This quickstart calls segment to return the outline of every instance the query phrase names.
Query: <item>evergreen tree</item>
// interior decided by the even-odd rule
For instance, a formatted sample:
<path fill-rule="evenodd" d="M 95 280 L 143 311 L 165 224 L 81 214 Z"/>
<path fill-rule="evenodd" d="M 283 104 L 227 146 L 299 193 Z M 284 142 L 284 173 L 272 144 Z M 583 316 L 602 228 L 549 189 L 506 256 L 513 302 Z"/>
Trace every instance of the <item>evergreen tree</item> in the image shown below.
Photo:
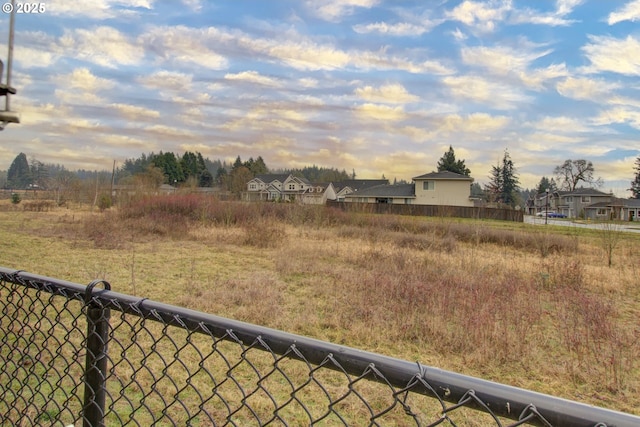
<path fill-rule="evenodd" d="M 199 183 L 197 184 L 201 187 L 212 187 L 214 182 L 214 178 L 212 174 L 206 169 L 200 174 L 199 179 Z"/>
<path fill-rule="evenodd" d="M 199 166 L 197 157 L 195 153 L 188 151 L 186 151 L 180 159 L 179 163 L 186 180 L 190 177 L 199 177 L 201 170 Z"/>
<path fill-rule="evenodd" d="M 43 163 L 32 157 L 30 167 L 33 185 L 39 188 L 43 189 L 47 189 L 49 184 L 49 170 L 47 166 Z"/>
<path fill-rule="evenodd" d="M 454 149 L 450 146 L 448 151 L 444 153 L 444 154 L 438 162 L 437 167 L 438 172 L 448 171 L 464 175 L 466 176 L 470 176 L 470 170 L 466 166 L 464 160 L 456 160 Z"/>
<path fill-rule="evenodd" d="M 554 178 L 549 179 L 545 176 L 543 176 L 538 184 L 535 189 L 535 190 L 537 194 L 545 193 L 545 192 L 548 188 L 550 192 L 558 191 L 557 190 L 557 186 Z"/>
<path fill-rule="evenodd" d="M 472 183 L 471 186 L 470 193 L 471 197 L 482 199 L 485 197 L 485 193 L 479 183 Z"/>
<path fill-rule="evenodd" d="M 172 185 L 183 182 L 187 179 L 184 174 L 180 163 L 173 152 L 160 153 L 152 158 L 152 166 L 159 168 L 165 177 L 165 183 Z M 149 172 L 149 167 L 146 167 L 145 173 Z"/>
<path fill-rule="evenodd" d="M 503 185 L 502 181 L 503 179 L 502 168 L 500 164 L 492 166 L 489 183 L 486 186 L 486 191 L 489 197 L 489 201 L 495 202 L 499 202 L 502 192 Z"/>
<path fill-rule="evenodd" d="M 508 150 L 505 150 L 502 166 L 502 186 L 503 184 L 501 199 L 502 202 L 510 206 L 515 206 L 519 189 L 519 180 L 516 173 L 514 164 L 509 155 Z"/>
<path fill-rule="evenodd" d="M 226 185 L 226 183 L 228 175 L 226 168 L 222 167 L 220 167 L 217 171 L 215 177 L 215 182 L 219 185 Z"/>
<path fill-rule="evenodd" d="M 232 169 L 232 171 L 241 167 L 244 165 L 239 155 L 238 155 L 236 159 L 233 164 Z"/>
<path fill-rule="evenodd" d="M 254 176 L 262 174 L 267 174 L 269 171 L 262 157 L 260 155 L 256 160 L 250 159 L 252 162 L 250 166 L 247 166 Z"/>
<path fill-rule="evenodd" d="M 490 196 L 492 201 L 505 204 L 514 207 L 518 198 L 519 184 L 519 180 L 516 173 L 514 164 L 510 157 L 507 149 L 505 151 L 502 162 L 495 166 L 492 166 L 490 181 L 486 189 Z"/>
<path fill-rule="evenodd" d="M 634 166 L 635 173 L 635 177 L 633 181 L 631 182 L 631 186 L 630 190 L 632 193 L 632 198 L 639 199 L 640 199 L 640 157 L 639 155 L 635 162 L 635 168 Z"/>
<path fill-rule="evenodd" d="M 26 189 L 32 182 L 32 177 L 31 172 L 26 155 L 23 153 L 19 153 L 11 164 L 7 173 L 7 183 L 10 188 L 17 189 Z"/>

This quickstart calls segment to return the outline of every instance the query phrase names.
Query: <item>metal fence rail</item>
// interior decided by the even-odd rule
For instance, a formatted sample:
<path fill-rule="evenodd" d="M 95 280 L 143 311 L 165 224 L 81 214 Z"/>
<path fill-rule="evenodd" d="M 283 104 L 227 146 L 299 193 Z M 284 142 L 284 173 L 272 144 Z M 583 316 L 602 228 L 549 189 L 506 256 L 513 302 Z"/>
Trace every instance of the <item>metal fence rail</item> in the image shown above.
<path fill-rule="evenodd" d="M 0 267 L 0 425 L 117 425 L 264 426 L 339 425 L 374 426 L 491 425 L 588 426 L 639 426 L 640 417 L 595 407 L 350 348 L 113 292 L 108 283 L 96 281 L 86 286 Z"/>

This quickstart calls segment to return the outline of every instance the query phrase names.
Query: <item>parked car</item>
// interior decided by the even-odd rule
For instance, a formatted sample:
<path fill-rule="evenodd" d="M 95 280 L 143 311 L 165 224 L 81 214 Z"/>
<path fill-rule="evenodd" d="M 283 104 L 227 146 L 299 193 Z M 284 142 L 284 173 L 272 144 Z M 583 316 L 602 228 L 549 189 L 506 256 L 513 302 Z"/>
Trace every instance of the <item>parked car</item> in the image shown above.
<path fill-rule="evenodd" d="M 549 218 L 551 214 L 555 214 L 555 212 L 549 211 L 543 211 L 536 213 L 536 216 L 541 217 L 548 216 Z"/>
<path fill-rule="evenodd" d="M 548 218 L 567 218 L 567 215 L 560 213 L 553 212 L 549 212 L 547 215 Z"/>

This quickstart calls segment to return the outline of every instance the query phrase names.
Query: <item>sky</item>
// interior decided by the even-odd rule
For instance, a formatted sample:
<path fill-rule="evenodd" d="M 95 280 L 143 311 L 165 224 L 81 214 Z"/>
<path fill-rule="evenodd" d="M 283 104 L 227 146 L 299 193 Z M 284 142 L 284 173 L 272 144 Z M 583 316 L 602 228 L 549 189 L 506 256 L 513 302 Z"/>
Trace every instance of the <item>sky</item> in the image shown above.
<path fill-rule="evenodd" d="M 567 159 L 589 159 L 604 182 L 601 190 L 625 197 L 634 175 L 633 165 L 640 152 L 640 0 L 233 0 L 95 0 L 89 1 L 45 0 L 43 14 L 16 14 L 12 84 L 19 92 L 11 98 L 11 108 L 20 114 L 21 124 L 10 124 L 0 134 L 0 169 L 6 170 L 20 151 L 45 163 L 60 163 L 69 169 L 110 170 L 112 165 L 145 153 L 198 151 L 213 161 L 262 156 L 269 168 L 294 168 L 315 165 L 355 171 L 358 178 L 408 179 L 435 170 L 438 160 L 451 144 L 458 159 L 464 159 L 477 183 L 488 183 L 490 171 L 507 149 L 516 166 L 522 187 L 531 188 Z M 0 56 L 6 64 L 9 14 L 0 13 Z"/>

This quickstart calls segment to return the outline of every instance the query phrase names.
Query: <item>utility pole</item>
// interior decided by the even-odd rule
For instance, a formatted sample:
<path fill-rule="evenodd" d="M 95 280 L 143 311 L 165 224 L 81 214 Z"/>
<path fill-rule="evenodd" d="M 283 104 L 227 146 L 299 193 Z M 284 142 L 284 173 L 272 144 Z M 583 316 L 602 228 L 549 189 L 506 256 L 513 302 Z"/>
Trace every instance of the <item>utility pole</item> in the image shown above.
<path fill-rule="evenodd" d="M 545 202 L 545 224 L 546 226 L 548 222 L 548 218 L 549 210 L 548 212 L 549 206 L 549 189 L 548 187 L 545 191 L 546 195 Z"/>
<path fill-rule="evenodd" d="M 10 95 L 16 94 L 16 89 L 11 86 L 11 75 L 13 59 L 14 30 L 15 24 L 15 12 L 16 14 L 15 0 L 11 0 L 11 3 L 6 3 L 2 6 L 4 11 L 10 10 L 9 25 L 8 53 L 7 60 L 6 83 L 2 84 L 2 79 L 4 72 L 4 65 L 0 59 L 0 96 L 5 96 L 5 109 L 0 111 L 0 131 L 9 123 L 19 123 L 19 118 L 17 113 L 10 111 Z"/>

